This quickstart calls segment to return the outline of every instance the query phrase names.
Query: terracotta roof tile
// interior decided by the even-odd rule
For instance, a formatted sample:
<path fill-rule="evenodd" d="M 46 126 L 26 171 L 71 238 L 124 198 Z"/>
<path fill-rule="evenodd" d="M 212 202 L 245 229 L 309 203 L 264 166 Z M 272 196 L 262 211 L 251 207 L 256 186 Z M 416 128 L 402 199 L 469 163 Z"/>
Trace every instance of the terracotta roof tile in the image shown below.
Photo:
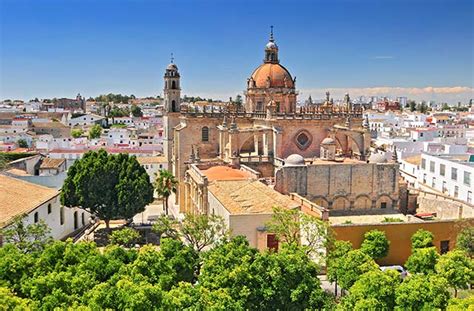
<path fill-rule="evenodd" d="M 0 226 L 3 227 L 9 223 L 16 215 L 20 215 L 24 213 L 28 213 L 47 201 L 59 195 L 57 190 L 31 183 L 15 178 L 0 175 Z"/>
<path fill-rule="evenodd" d="M 290 208 L 299 207 L 298 203 L 290 199 L 290 197 L 281 194 L 260 182 L 255 180 L 228 180 L 224 181 L 214 181 L 209 184 L 208 189 L 221 203 L 231 214 L 271 214 L 273 206 L 277 206 L 285 208 Z"/>

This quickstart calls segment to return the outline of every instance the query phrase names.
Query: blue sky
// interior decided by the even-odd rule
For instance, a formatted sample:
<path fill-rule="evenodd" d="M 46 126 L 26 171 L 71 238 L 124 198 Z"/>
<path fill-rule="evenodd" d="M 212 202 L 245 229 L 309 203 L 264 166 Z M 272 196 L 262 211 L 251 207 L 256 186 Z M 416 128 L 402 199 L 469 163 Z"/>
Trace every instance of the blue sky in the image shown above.
<path fill-rule="evenodd" d="M 300 91 L 302 99 L 311 94 L 315 98 L 322 98 L 325 89 L 330 89 L 336 98 L 348 90 L 354 96 L 361 94 L 400 95 L 405 94 L 409 97 L 443 100 L 463 100 L 473 97 L 474 61 L 473 41 L 474 23 L 473 2 L 457 0 L 445 1 L 431 0 L 273 1 L 224 1 L 68 0 L 0 0 L 0 98 L 73 97 L 78 92 L 88 97 L 110 92 L 142 96 L 162 94 L 162 76 L 172 51 L 181 70 L 183 94 L 226 98 L 244 90 L 247 77 L 263 60 L 263 48 L 268 39 L 269 25 L 274 25 L 276 41 L 280 48 L 280 60 L 297 79 L 297 87 Z"/>

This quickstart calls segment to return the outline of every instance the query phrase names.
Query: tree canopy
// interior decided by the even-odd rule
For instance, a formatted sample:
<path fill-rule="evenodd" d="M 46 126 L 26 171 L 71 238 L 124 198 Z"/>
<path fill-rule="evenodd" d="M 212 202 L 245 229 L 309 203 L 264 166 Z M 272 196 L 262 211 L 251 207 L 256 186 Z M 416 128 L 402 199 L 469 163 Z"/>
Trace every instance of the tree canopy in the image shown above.
<path fill-rule="evenodd" d="M 386 237 L 385 232 L 378 230 L 372 230 L 365 233 L 363 241 L 361 245 L 361 250 L 372 258 L 377 259 L 387 256 L 389 249 L 390 241 Z"/>
<path fill-rule="evenodd" d="M 474 257 L 474 226 L 467 226 L 467 227 L 461 230 L 457 237 L 457 242 L 456 247 L 466 252 L 470 257 Z"/>
<path fill-rule="evenodd" d="M 455 289 L 455 297 L 457 297 L 457 289 L 467 289 L 470 284 L 474 283 L 474 261 L 468 257 L 464 251 L 460 250 L 455 250 L 447 253 L 441 256 L 436 264 L 435 269 L 438 275 L 444 277 L 447 281 L 450 286 Z"/>
<path fill-rule="evenodd" d="M 93 139 L 100 138 L 100 136 L 102 132 L 102 127 L 100 125 L 96 124 L 89 129 L 89 139 Z"/>
<path fill-rule="evenodd" d="M 432 232 L 422 229 L 420 229 L 412 235 L 411 240 L 412 246 L 412 250 L 423 248 L 432 247 L 433 245 L 434 236 Z"/>
<path fill-rule="evenodd" d="M 144 168 L 138 162 L 135 157 L 125 154 L 109 155 L 104 149 L 97 152 L 91 151 L 85 154 L 83 158 L 74 162 L 74 164 L 69 168 L 68 173 L 61 191 L 61 203 L 66 206 L 76 206 L 86 210 L 97 216 L 105 221 L 108 227 L 109 221 L 113 219 L 130 219 L 136 214 L 142 212 L 147 204 L 153 201 L 153 188 L 149 181 L 149 177 Z"/>
<path fill-rule="evenodd" d="M 416 273 L 429 274 L 435 272 L 435 266 L 439 257 L 435 247 L 429 247 L 416 249 L 412 252 L 406 263 L 406 267 L 410 273 Z"/>

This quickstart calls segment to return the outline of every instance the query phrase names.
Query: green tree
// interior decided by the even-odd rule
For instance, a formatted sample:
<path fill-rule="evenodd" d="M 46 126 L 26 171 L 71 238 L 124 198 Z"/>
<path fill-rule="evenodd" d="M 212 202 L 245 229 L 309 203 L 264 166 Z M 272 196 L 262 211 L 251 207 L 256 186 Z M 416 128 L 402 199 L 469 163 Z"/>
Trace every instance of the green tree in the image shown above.
<path fill-rule="evenodd" d="M 143 113 L 140 107 L 136 105 L 132 105 L 131 110 L 130 110 L 133 116 L 136 117 L 142 117 L 143 115 Z"/>
<path fill-rule="evenodd" d="M 72 129 L 71 131 L 71 135 L 73 138 L 77 138 L 81 137 L 84 132 L 82 129 Z"/>
<path fill-rule="evenodd" d="M 357 303 L 361 301 L 375 300 L 371 303 L 376 305 L 378 310 L 393 310 L 395 306 L 395 298 L 396 300 L 395 291 L 401 282 L 399 273 L 393 270 L 390 270 L 383 272 L 379 270 L 373 270 L 375 271 L 370 271 L 362 275 L 349 290 L 349 295 L 344 298 L 342 305 L 344 310 L 366 310 L 371 308 L 364 307 L 360 304 Z"/>
<path fill-rule="evenodd" d="M 26 140 L 24 139 L 19 139 L 17 142 L 18 146 L 21 148 L 28 148 L 28 144 Z"/>
<path fill-rule="evenodd" d="M 329 281 L 335 283 L 335 293 L 337 297 L 337 284 L 340 277 L 339 273 L 341 273 L 340 265 L 343 258 L 353 249 L 352 244 L 348 241 L 337 240 L 332 244 L 328 250 L 327 258 L 326 262 L 327 270 L 327 276 Z"/>
<path fill-rule="evenodd" d="M 50 235 L 51 230 L 42 219 L 37 223 L 31 224 L 27 224 L 24 222 L 26 215 L 24 214 L 15 217 L 10 225 L 1 231 L 1 233 L 6 242 L 14 244 L 19 249 L 24 252 L 28 252 L 41 251 L 46 245 L 52 241 Z"/>
<path fill-rule="evenodd" d="M 199 252 L 208 247 L 226 239 L 228 236 L 228 232 L 223 218 L 217 215 L 195 214 L 187 214 L 179 226 L 179 231 L 184 239 L 195 251 Z"/>
<path fill-rule="evenodd" d="M 468 257 L 464 251 L 460 250 L 455 250 L 447 253 L 441 256 L 436 264 L 435 269 L 438 275 L 445 278 L 447 280 L 449 285 L 453 288 L 455 292 L 454 296 L 457 297 L 457 289 L 467 289 L 469 284 L 472 284 L 474 281 L 474 261 Z"/>
<path fill-rule="evenodd" d="M 363 242 L 360 249 L 369 256 L 374 259 L 378 259 L 387 256 L 389 249 L 390 241 L 386 237 L 385 232 L 378 230 L 372 230 L 365 233 Z"/>
<path fill-rule="evenodd" d="M 410 256 L 405 264 L 407 268 L 410 273 L 414 273 L 429 274 L 435 272 L 435 266 L 438 260 L 439 256 L 437 252 L 435 247 L 429 247 L 427 248 L 423 248 L 415 249 Z"/>
<path fill-rule="evenodd" d="M 423 229 L 419 229 L 418 231 L 413 234 L 411 238 L 412 250 L 418 249 L 421 248 L 433 247 L 434 245 L 433 246 L 434 235 L 429 231 Z"/>
<path fill-rule="evenodd" d="M 172 173 L 167 170 L 160 170 L 155 181 L 154 187 L 159 197 L 163 198 L 163 207 L 167 216 L 168 214 L 168 204 L 169 198 L 172 193 L 176 193 L 178 185 L 178 181 L 172 174 Z"/>
<path fill-rule="evenodd" d="M 409 102 L 409 108 L 411 112 L 417 111 L 416 110 L 416 102 L 412 100 L 410 101 Z"/>
<path fill-rule="evenodd" d="M 0 171 L 5 169 L 7 168 L 9 164 L 8 165 L 8 161 L 5 155 L 1 154 L 0 155 Z"/>
<path fill-rule="evenodd" d="M 448 290 L 448 283 L 444 278 L 434 275 L 427 276 L 418 274 L 407 277 L 396 290 L 396 304 L 400 310 L 422 310 L 445 309 L 448 303 L 450 296 Z"/>
<path fill-rule="evenodd" d="M 347 289 L 351 288 L 354 283 L 358 280 L 360 276 L 367 272 L 379 270 L 378 266 L 372 258 L 360 250 L 352 250 L 347 253 L 345 257 L 341 258 L 339 263 L 338 270 L 337 274 L 339 283 L 343 289 Z"/>
<path fill-rule="evenodd" d="M 153 232 L 157 233 L 159 237 L 159 238 L 166 237 L 174 239 L 178 239 L 180 238 L 179 227 L 179 222 L 176 220 L 166 215 L 160 215 L 155 222 L 152 227 Z"/>
<path fill-rule="evenodd" d="M 96 124 L 89 129 L 89 135 L 88 133 L 89 139 L 94 139 L 99 138 L 102 132 L 102 127 L 100 125 Z"/>
<path fill-rule="evenodd" d="M 76 160 L 69 170 L 61 191 L 61 203 L 66 206 L 76 206 L 86 210 L 97 216 L 105 221 L 107 228 L 111 219 L 130 219 L 136 214 L 144 211 L 146 205 L 153 201 L 153 188 L 149 181 L 149 177 L 145 170 L 138 162 L 134 156 L 128 156 L 128 154 L 109 155 L 106 151 L 102 150 L 96 152 L 87 152 L 82 159 Z"/>
<path fill-rule="evenodd" d="M 457 240 L 456 247 L 466 252 L 471 258 L 474 257 L 474 226 L 467 226 L 467 227 L 461 230 L 457 237 Z"/>
<path fill-rule="evenodd" d="M 30 310 L 32 305 L 32 301 L 17 296 L 11 291 L 7 288 L 3 287 L 0 287 L 0 307 L 1 305 L 3 310 Z"/>
<path fill-rule="evenodd" d="M 127 247 L 131 247 L 136 243 L 137 243 L 140 238 L 140 233 L 136 230 L 132 228 L 126 227 L 125 228 L 118 230 L 113 231 L 110 238 L 110 243 L 115 244 Z"/>
<path fill-rule="evenodd" d="M 307 254 L 313 256 L 314 259 L 321 259 L 325 250 L 332 240 L 332 234 L 327 222 L 325 222 L 310 215 L 305 214 L 296 209 L 291 209 L 278 207 L 274 207 L 271 219 L 265 224 L 268 231 L 274 233 L 277 239 L 283 243 L 299 245 L 304 249 Z M 304 241 L 304 245 L 300 244 Z"/>

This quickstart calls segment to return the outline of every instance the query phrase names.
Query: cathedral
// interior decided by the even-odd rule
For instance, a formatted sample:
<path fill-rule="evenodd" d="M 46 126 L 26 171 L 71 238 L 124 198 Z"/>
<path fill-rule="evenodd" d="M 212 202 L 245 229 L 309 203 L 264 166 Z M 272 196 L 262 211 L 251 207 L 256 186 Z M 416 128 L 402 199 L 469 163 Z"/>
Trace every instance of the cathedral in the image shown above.
<path fill-rule="evenodd" d="M 242 104 L 230 102 L 223 106 L 190 107 L 181 101 L 180 73 L 177 66 L 173 61 L 167 66 L 164 78 L 164 153 L 168 160 L 169 168 L 179 181 L 179 187 L 173 203 L 178 213 L 192 212 L 211 213 L 208 188 L 225 189 L 223 180 L 254 179 L 279 195 L 298 194 L 320 207 L 321 211 L 384 208 L 395 208 L 398 201 L 398 167 L 370 156 L 370 134 L 361 109 L 352 106 L 348 94 L 342 105 L 335 105 L 327 92 L 325 102 L 319 105 L 297 106 L 296 78 L 280 62 L 279 49 L 272 32 L 268 42 L 265 46 L 263 63 L 252 72 L 246 82 L 245 100 Z M 371 188 L 362 187 L 359 194 L 345 188 L 351 183 L 359 184 L 370 178 Z M 333 178 L 345 178 L 350 180 L 319 179 L 318 174 L 330 174 L 332 169 Z M 344 172 L 351 176 L 338 176 L 337 169 L 341 165 L 345 167 Z M 330 192 L 319 191 L 314 186 L 326 184 Z M 331 170 L 320 171 L 310 168 L 331 165 Z M 267 193 L 260 185 L 253 184 L 252 188 Z M 229 199 L 235 199 L 230 192 Z M 367 177 L 368 171 L 373 176 Z"/>

